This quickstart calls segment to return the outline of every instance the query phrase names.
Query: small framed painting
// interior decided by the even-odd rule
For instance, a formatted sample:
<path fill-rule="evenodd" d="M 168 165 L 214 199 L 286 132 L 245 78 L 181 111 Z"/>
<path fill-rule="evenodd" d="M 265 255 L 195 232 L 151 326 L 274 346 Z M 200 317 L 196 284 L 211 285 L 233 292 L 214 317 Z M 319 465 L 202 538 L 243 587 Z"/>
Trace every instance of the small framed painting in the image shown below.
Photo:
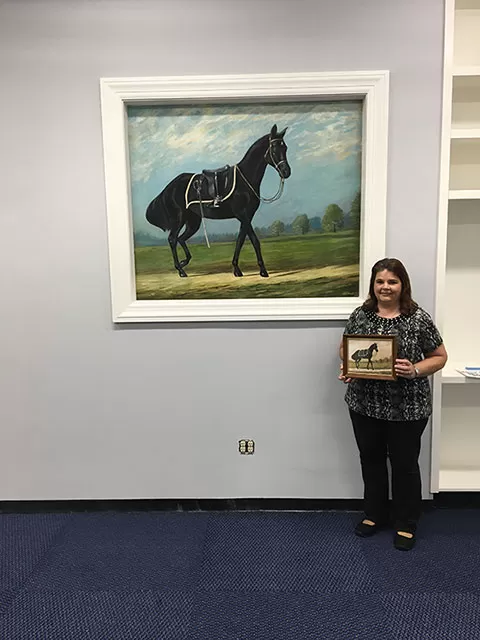
<path fill-rule="evenodd" d="M 345 377 L 352 378 L 391 380 L 396 380 L 395 363 L 397 355 L 397 335 L 343 335 L 343 372 Z"/>

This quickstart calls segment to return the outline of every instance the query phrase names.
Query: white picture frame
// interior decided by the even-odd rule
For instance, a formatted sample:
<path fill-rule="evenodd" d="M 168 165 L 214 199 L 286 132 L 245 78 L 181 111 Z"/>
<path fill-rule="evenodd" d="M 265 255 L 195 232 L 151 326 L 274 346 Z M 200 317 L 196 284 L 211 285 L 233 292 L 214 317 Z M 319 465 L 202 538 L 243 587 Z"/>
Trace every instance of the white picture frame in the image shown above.
<path fill-rule="evenodd" d="M 389 71 L 346 72 L 161 77 L 113 78 L 100 78 L 100 87 L 110 274 L 112 319 L 114 323 L 292 320 L 343 320 L 366 298 L 371 267 L 375 261 L 385 256 L 386 228 L 389 82 Z M 127 134 L 127 105 L 183 104 L 204 102 L 267 101 L 350 99 L 359 97 L 364 100 L 362 150 L 362 210 L 360 249 L 360 297 L 332 298 L 241 299 L 227 300 L 137 300 L 136 295 Z"/>

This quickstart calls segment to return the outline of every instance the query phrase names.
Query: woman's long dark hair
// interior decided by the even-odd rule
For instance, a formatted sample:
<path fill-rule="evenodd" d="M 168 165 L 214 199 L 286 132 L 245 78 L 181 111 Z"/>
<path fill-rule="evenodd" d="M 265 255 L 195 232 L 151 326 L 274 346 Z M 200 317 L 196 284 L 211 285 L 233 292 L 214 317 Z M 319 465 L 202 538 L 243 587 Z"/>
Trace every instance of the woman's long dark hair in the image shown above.
<path fill-rule="evenodd" d="M 393 258 L 384 258 L 373 265 L 371 273 L 369 288 L 369 295 L 363 306 L 365 310 L 378 311 L 378 301 L 374 292 L 374 287 L 376 275 L 383 270 L 387 270 L 395 274 L 399 279 L 402 286 L 399 304 L 401 313 L 410 314 L 414 312 L 418 307 L 417 303 L 412 298 L 410 278 L 406 269 L 400 260 Z"/>

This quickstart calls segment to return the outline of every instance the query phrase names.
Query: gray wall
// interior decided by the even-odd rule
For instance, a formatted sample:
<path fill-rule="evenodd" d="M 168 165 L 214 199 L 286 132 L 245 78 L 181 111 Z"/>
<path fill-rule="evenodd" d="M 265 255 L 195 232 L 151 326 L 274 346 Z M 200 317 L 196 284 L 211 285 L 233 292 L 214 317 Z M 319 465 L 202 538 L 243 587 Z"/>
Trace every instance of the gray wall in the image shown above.
<path fill-rule="evenodd" d="M 0 167 L 1 249 L 1 350 L 0 499 L 54 499 L 253 496 L 360 497 L 361 485 L 357 455 L 343 398 L 344 387 L 337 379 L 337 346 L 342 330 L 342 322 L 113 327 L 111 322 L 98 79 L 102 76 L 129 76 L 386 69 L 391 71 L 390 147 L 387 254 L 403 258 L 412 275 L 416 299 L 431 312 L 433 305 L 440 120 L 443 2 L 439 0 L 202 0 L 13 0 L 0 3 L 0 65 L 2 81 Z M 254 437 L 258 452 L 251 458 L 238 455 L 237 439 Z M 422 463 L 425 481 L 429 470 L 429 435 L 425 436 Z"/>

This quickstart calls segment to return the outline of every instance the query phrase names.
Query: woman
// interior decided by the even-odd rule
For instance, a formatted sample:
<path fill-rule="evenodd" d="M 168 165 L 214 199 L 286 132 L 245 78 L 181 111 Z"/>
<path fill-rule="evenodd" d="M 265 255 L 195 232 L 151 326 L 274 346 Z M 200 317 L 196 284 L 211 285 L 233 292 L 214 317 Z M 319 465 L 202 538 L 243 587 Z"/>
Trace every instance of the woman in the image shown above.
<path fill-rule="evenodd" d="M 355 534 L 368 538 L 390 522 L 387 454 L 390 459 L 392 474 L 392 513 L 395 530 L 394 545 L 398 550 L 410 550 L 414 546 L 417 523 L 421 512 L 421 480 L 418 462 L 421 438 L 432 410 L 431 392 L 428 377 L 445 366 L 447 354 L 441 337 L 429 314 L 412 301 L 410 279 L 404 266 L 398 259 L 386 258 L 376 263 L 372 269 L 368 297 L 365 303 L 352 313 L 345 328 L 344 334 L 396 334 L 398 347 L 395 369 L 397 376 L 396 381 L 349 379 L 342 374 L 338 377 L 348 384 L 345 400 L 348 406 L 359 451 L 364 487 L 364 500 L 365 518 L 356 525 Z M 343 362 L 343 345 L 340 346 L 340 357 Z"/>

